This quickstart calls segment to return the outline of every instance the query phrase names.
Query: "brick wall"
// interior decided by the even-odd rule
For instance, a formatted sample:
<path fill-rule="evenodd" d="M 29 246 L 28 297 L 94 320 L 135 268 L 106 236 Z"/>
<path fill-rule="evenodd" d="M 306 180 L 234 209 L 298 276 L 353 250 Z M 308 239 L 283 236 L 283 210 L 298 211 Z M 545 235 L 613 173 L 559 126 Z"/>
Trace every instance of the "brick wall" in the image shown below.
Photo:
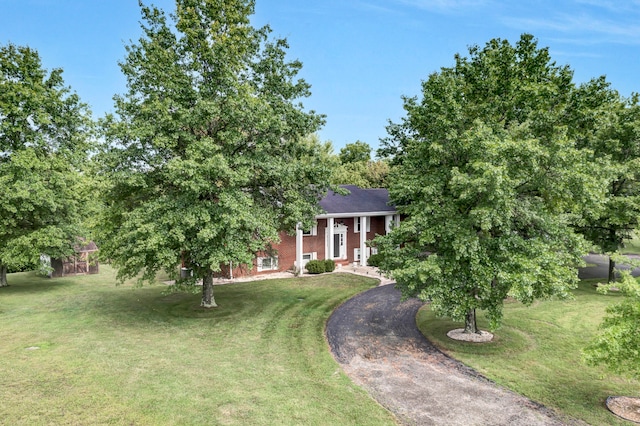
<path fill-rule="evenodd" d="M 272 247 L 277 251 L 278 261 L 278 271 L 273 270 L 258 272 L 257 267 L 257 259 L 254 260 L 252 265 L 245 265 L 233 268 L 233 276 L 238 277 L 252 275 L 259 275 L 294 270 L 296 259 L 296 236 L 282 233 L 280 243 Z M 317 231 L 316 235 L 308 235 L 303 237 L 303 253 L 317 253 L 317 259 L 326 259 L 325 247 L 327 219 L 319 219 L 317 222 Z M 346 252 L 347 260 L 337 261 L 338 263 L 351 264 L 355 261 L 354 256 L 354 249 L 360 248 L 360 234 L 355 232 L 355 222 L 354 218 L 343 218 L 336 219 L 336 223 L 342 223 L 347 227 L 346 242 Z M 366 236 L 366 240 L 371 240 L 377 235 L 385 235 L 385 216 L 370 217 L 370 230 Z M 226 277 L 230 276 L 228 267 L 225 267 L 220 275 Z M 258 253 L 256 257 L 268 256 L 266 253 Z"/>

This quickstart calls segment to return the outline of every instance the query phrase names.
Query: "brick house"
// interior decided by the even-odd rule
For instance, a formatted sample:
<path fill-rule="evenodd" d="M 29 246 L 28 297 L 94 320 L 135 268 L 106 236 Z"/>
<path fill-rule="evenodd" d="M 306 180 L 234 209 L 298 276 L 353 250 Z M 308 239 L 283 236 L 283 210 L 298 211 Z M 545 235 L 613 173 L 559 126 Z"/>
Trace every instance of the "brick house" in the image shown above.
<path fill-rule="evenodd" d="M 249 264 L 243 267 L 225 268 L 222 274 L 228 277 L 300 270 L 299 265 L 303 268 L 310 259 L 333 259 L 337 265 L 348 265 L 353 264 L 366 265 L 368 257 L 375 252 L 375 248 L 366 247 L 366 241 L 373 239 L 377 235 L 384 235 L 401 219 L 393 206 L 389 205 L 389 195 L 387 189 L 363 189 L 349 184 L 341 187 L 346 189 L 351 193 L 343 196 L 330 191 L 319 203 L 325 212 L 317 216 L 313 228 L 308 230 L 298 229 L 295 235 L 281 234 L 281 243 L 274 244 L 272 253 L 260 252 L 249 269 Z"/>

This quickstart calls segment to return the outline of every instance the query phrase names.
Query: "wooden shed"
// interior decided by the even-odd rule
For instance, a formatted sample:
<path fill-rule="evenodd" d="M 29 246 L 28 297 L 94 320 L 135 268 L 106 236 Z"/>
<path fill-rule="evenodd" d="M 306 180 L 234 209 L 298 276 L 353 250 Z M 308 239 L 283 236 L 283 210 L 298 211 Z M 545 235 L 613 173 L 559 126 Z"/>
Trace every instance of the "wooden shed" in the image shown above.
<path fill-rule="evenodd" d="M 99 273 L 99 265 L 97 257 L 98 247 L 93 241 L 86 242 L 82 240 L 75 248 L 75 255 L 64 259 L 58 259 L 52 258 L 51 261 L 52 272 L 50 277 L 60 277 L 72 275 L 93 274 Z"/>

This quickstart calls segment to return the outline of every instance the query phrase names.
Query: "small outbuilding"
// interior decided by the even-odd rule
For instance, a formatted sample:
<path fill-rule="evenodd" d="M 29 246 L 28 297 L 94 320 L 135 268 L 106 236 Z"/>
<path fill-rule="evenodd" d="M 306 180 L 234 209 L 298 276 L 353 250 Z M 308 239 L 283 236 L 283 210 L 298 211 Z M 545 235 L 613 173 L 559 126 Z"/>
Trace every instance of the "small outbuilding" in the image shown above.
<path fill-rule="evenodd" d="M 92 241 L 80 241 L 75 247 L 75 255 L 62 259 L 51 258 L 51 269 L 52 267 L 51 277 L 60 277 L 73 275 L 94 274 L 99 274 L 99 265 L 97 256 L 98 248 L 96 244 Z"/>

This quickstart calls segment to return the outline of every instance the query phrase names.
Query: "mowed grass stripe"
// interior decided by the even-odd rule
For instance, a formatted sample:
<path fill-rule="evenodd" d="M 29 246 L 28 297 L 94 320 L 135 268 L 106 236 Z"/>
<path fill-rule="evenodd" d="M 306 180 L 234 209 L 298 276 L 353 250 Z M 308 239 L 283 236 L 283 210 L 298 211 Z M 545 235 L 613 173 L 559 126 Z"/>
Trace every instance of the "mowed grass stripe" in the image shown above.
<path fill-rule="evenodd" d="M 165 285 L 138 288 L 128 284 L 115 287 L 114 272 L 105 264 L 100 275 L 48 280 L 29 273 L 9 275 L 11 287 L 0 291 L 0 416 L 6 424 L 316 424 L 382 424 L 394 424 L 394 418 L 346 377 L 331 356 L 324 335 L 324 325 L 332 310 L 346 299 L 376 284 L 376 280 L 345 274 L 334 274 L 299 279 L 271 280 L 214 287 L 219 309 L 205 310 L 199 307 L 200 296 L 196 294 L 167 294 Z"/>

